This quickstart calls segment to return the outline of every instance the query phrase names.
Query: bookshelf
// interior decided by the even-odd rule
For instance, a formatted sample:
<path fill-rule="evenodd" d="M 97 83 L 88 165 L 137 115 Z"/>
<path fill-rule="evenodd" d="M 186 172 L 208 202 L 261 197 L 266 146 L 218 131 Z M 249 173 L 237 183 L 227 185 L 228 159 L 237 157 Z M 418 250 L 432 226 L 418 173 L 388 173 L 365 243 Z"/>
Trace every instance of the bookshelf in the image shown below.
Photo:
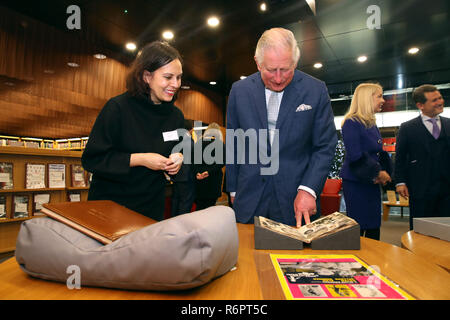
<path fill-rule="evenodd" d="M 81 166 L 82 151 L 76 151 L 16 146 L 0 146 L 0 213 L 3 213 L 3 218 L 0 218 L 0 256 L 14 251 L 17 236 L 22 222 L 39 216 L 35 214 L 39 211 L 40 204 L 48 201 L 52 203 L 57 202 L 69 201 L 69 196 L 83 201 L 87 200 L 89 185 L 88 177 L 86 173 L 86 183 L 81 186 L 74 186 L 72 168 Z M 27 174 L 27 164 L 39 164 L 45 168 L 45 188 L 26 189 Z M 32 177 L 42 179 L 43 174 Z M 12 183 L 7 182 L 9 177 L 12 177 Z M 14 214 L 21 210 L 21 214 Z M 57 167 L 56 171 L 50 168 Z"/>
<path fill-rule="evenodd" d="M 48 139 L 27 137 L 23 137 L 11 136 L 0 135 L 0 146 L 23 147 L 25 148 L 42 149 L 73 150 L 77 150 L 80 151 L 84 149 L 88 140 L 88 137 L 61 139 L 52 140 Z"/>

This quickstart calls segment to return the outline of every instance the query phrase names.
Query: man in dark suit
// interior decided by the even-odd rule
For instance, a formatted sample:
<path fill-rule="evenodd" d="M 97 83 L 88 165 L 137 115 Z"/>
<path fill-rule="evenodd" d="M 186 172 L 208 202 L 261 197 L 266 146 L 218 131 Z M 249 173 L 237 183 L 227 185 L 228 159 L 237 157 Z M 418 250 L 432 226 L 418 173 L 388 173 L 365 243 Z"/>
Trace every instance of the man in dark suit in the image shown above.
<path fill-rule="evenodd" d="M 334 155 L 337 138 L 329 96 L 324 83 L 296 69 L 300 54 L 297 43 L 291 31 L 279 27 L 267 31 L 259 38 L 255 54 L 255 59 L 259 72 L 233 84 L 229 97 L 227 113 L 227 158 L 226 173 L 227 191 L 231 194 L 237 222 L 252 223 L 254 216 L 263 216 L 286 224 L 301 226 L 303 217 L 305 223 L 309 223 L 311 218 L 317 211 L 316 202 L 320 195 Z M 239 132 L 245 132 L 244 138 L 239 138 Z"/>
<path fill-rule="evenodd" d="M 435 86 L 431 85 L 422 85 L 414 90 L 413 95 L 417 108 L 421 110 L 420 116 L 404 123 L 400 127 L 397 138 L 396 149 L 395 173 L 396 191 L 404 197 L 409 197 L 410 211 L 410 229 L 413 230 L 413 218 L 426 217 L 450 216 L 450 119 L 440 116 L 444 107 L 444 99 Z"/>
<path fill-rule="evenodd" d="M 172 177 L 173 184 L 172 186 L 171 209 L 171 217 L 191 212 L 191 209 L 195 199 L 195 180 L 193 168 L 193 164 L 183 163 L 179 171 L 176 175 Z M 191 120 L 186 120 L 185 118 L 184 124 L 186 131 L 186 143 L 189 143 L 191 145 L 190 149 L 193 153 L 193 147 L 194 143 L 191 136 L 192 129 L 193 129 Z"/>

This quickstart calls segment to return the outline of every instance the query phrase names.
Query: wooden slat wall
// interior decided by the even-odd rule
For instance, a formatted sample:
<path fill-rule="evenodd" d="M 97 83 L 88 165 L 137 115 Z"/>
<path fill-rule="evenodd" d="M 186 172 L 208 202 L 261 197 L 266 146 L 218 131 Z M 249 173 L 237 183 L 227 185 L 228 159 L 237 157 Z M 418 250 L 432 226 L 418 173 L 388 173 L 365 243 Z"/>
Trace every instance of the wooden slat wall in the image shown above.
<path fill-rule="evenodd" d="M 126 65 L 109 57 L 104 60 L 94 59 L 93 54 L 101 52 L 109 56 L 107 52 L 98 48 L 93 42 L 82 39 L 80 33 L 60 30 L 23 16 L 1 6 L 2 15 L 0 21 L 0 134 L 49 138 L 62 138 L 88 136 L 98 113 L 108 99 L 125 91 L 125 80 L 128 68 Z M 208 122 L 214 121 L 222 125 L 223 119 L 220 96 L 201 88 L 190 90 L 181 90 L 176 104 L 185 114 L 186 118 Z M 66 62 L 77 62 L 80 68 L 70 68 Z"/>
<path fill-rule="evenodd" d="M 183 112 L 186 119 L 199 120 L 208 123 L 215 122 L 222 126 L 223 124 L 223 109 L 220 95 L 211 91 L 197 87 L 191 85 L 191 89 L 187 90 L 180 90 L 178 97 L 175 103 Z"/>

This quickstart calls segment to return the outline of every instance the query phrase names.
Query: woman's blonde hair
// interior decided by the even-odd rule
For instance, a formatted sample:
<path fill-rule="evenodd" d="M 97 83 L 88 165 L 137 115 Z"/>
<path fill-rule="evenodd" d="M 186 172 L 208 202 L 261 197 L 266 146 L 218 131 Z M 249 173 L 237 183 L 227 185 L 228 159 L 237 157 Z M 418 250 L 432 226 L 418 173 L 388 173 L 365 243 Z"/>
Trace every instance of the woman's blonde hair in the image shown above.
<path fill-rule="evenodd" d="M 223 140 L 222 131 L 221 133 L 220 127 L 217 123 L 213 122 L 210 124 L 209 124 L 203 135 L 204 138 L 218 138 L 221 140 Z"/>
<path fill-rule="evenodd" d="M 376 123 L 373 100 L 373 96 L 376 94 L 377 90 L 382 90 L 381 85 L 374 83 L 363 83 L 358 85 L 354 93 L 349 110 L 347 112 L 344 117 L 342 124 L 343 125 L 345 121 L 349 119 L 360 122 L 362 124 L 367 128 L 374 126 Z"/>

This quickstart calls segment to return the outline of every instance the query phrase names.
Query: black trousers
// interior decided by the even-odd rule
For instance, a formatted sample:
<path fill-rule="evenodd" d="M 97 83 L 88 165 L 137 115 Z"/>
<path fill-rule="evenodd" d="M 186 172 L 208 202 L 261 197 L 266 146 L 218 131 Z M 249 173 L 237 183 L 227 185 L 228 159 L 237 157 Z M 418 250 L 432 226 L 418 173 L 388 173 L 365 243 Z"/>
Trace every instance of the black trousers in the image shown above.
<path fill-rule="evenodd" d="M 442 193 L 429 194 L 428 196 L 421 198 L 416 198 L 411 196 L 409 200 L 410 208 L 410 230 L 413 230 L 413 218 L 436 217 L 450 217 L 450 192 L 442 194 Z"/>
<path fill-rule="evenodd" d="M 376 240 L 380 240 L 380 228 L 376 228 L 378 229 L 374 229 L 360 230 L 360 236 L 361 236 Z"/>
<path fill-rule="evenodd" d="M 196 210 L 200 210 L 205 209 L 209 207 L 214 206 L 216 203 L 218 198 L 200 198 L 195 199 L 196 206 Z"/>
<path fill-rule="evenodd" d="M 171 212 L 172 217 L 190 212 L 194 202 L 195 194 L 195 186 L 192 180 L 185 182 L 175 182 L 173 185 L 173 191 L 171 205 L 172 205 Z"/>

